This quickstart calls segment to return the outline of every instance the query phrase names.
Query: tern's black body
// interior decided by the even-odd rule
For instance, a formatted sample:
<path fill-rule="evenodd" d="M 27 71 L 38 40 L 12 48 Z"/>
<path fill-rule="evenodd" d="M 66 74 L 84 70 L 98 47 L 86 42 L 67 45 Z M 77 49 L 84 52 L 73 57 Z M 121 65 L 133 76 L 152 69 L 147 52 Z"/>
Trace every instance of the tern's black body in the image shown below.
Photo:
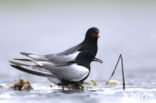
<path fill-rule="evenodd" d="M 37 75 L 41 76 L 48 77 L 49 80 L 55 84 L 60 85 L 67 85 L 81 82 L 88 78 L 88 77 L 90 73 L 90 65 L 92 61 L 98 61 L 100 60 L 95 58 L 98 50 L 98 44 L 97 46 L 99 30 L 96 28 L 90 28 L 86 33 L 86 35 L 84 41 L 78 45 L 67 50 L 63 52 L 57 54 L 43 55 L 38 55 L 27 53 L 20 53 L 28 57 L 30 59 L 14 59 L 14 60 L 14 61 L 11 61 L 13 67 L 22 71 Z M 15 60 L 31 62 L 35 63 L 35 65 L 30 65 L 21 63 L 16 61 Z M 33 69 L 28 69 L 31 68 Z"/>

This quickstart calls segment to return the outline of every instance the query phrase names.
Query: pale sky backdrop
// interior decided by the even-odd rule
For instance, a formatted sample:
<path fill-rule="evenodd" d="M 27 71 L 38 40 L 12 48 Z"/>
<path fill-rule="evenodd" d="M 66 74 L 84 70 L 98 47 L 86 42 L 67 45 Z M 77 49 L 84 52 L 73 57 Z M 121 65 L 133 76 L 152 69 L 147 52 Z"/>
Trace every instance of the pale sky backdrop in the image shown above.
<path fill-rule="evenodd" d="M 147 1 L 139 0 L 130 1 L 126 0 L 120 1 L 90 0 L 85 1 L 81 0 L 77 1 L 69 0 L 63 2 L 59 1 L 53 1 L 44 0 L 46 1 L 36 0 L 30 1 L 25 0 L 21 1 L 16 0 L 12 1 L 7 1 L 0 1 L 0 71 L 1 69 L 0 76 L 1 77 L 0 82 L 5 81 L 9 81 L 17 79 L 17 78 L 21 72 L 10 67 L 8 61 L 13 58 L 22 57 L 19 53 L 20 51 L 29 52 L 40 54 L 47 54 L 60 52 L 81 42 L 84 38 L 86 30 L 91 27 L 96 27 L 100 29 L 99 49 L 97 57 L 102 59 L 105 62 L 102 64 L 96 63 L 92 63 L 92 71 L 89 79 L 103 79 L 108 77 L 112 71 L 120 53 L 123 55 L 126 74 L 128 75 L 128 71 L 131 70 L 135 73 L 140 73 L 134 71 L 139 70 L 143 70 L 156 72 L 156 6 L 156 2 L 151 0 Z M 36 80 L 40 77 L 28 75 L 27 73 L 22 73 L 22 77 L 27 77 L 28 79 L 33 78 L 32 80 Z M 44 81 L 46 79 L 40 78 L 40 81 Z"/>

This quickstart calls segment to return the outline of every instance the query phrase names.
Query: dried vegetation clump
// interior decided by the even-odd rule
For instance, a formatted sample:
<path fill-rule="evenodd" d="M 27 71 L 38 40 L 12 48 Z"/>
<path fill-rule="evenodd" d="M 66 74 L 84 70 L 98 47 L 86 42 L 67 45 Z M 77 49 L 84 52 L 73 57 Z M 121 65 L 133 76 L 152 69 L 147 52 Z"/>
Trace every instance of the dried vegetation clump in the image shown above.
<path fill-rule="evenodd" d="M 26 81 L 26 82 L 22 79 L 18 79 L 20 80 L 17 80 L 15 84 L 11 85 L 10 88 L 12 88 L 12 89 L 21 91 L 26 90 L 31 90 L 32 88 L 32 87 L 29 81 Z"/>

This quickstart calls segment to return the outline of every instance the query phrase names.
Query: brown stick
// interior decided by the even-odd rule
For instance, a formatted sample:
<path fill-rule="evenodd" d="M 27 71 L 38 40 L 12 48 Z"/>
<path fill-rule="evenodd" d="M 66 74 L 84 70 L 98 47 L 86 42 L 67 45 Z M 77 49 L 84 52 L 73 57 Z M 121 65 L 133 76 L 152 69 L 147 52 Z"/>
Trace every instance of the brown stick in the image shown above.
<path fill-rule="evenodd" d="M 123 86 L 123 90 L 125 90 L 125 80 L 124 69 L 123 58 L 121 54 L 120 53 L 121 61 L 122 70 L 122 74 Z"/>
<path fill-rule="evenodd" d="M 108 81 L 110 81 L 114 75 L 117 68 L 120 60 L 121 60 L 121 66 L 122 68 L 121 67 L 122 71 L 122 76 L 123 86 L 123 90 L 125 90 L 125 86 L 126 88 L 125 83 L 124 69 L 123 58 L 121 53 L 120 55 L 114 69 L 111 75 L 111 76 Z"/>
<path fill-rule="evenodd" d="M 108 79 L 111 80 L 114 75 L 118 65 L 121 57 L 121 55 L 120 55 L 117 62 L 113 71 L 110 78 Z"/>

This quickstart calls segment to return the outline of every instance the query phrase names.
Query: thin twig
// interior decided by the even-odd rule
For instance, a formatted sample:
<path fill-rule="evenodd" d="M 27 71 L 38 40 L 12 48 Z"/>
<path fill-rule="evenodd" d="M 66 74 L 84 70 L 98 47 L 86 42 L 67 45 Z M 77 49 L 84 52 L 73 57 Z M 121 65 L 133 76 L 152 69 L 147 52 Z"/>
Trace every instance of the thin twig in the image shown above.
<path fill-rule="evenodd" d="M 123 58 L 121 54 L 120 53 L 121 61 L 122 70 L 122 74 L 123 86 L 123 90 L 125 90 L 125 80 L 124 69 Z"/>
<path fill-rule="evenodd" d="M 120 60 L 121 60 L 121 62 L 122 74 L 123 88 L 124 91 L 125 89 L 126 85 L 125 87 L 125 82 L 124 69 L 123 58 L 121 53 L 120 55 L 114 69 L 111 75 L 111 76 L 108 81 L 110 81 L 114 75 L 117 68 Z"/>
<path fill-rule="evenodd" d="M 111 76 L 108 81 L 110 81 L 114 75 L 118 65 L 121 57 L 121 55 L 120 55 L 117 62 L 113 71 L 111 75 Z"/>

